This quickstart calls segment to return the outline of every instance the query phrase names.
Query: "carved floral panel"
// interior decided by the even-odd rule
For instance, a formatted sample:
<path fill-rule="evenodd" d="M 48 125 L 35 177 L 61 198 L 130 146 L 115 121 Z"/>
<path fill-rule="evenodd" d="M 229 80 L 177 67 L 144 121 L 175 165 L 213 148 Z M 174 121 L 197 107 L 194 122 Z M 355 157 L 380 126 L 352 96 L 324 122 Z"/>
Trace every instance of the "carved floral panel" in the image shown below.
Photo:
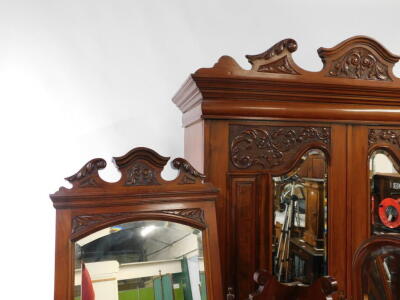
<path fill-rule="evenodd" d="M 230 128 L 230 159 L 231 169 L 252 169 L 250 170 L 276 169 L 283 166 L 287 163 L 294 160 L 302 149 L 307 148 L 307 145 L 313 144 L 313 146 L 319 145 L 324 148 L 329 148 L 331 136 L 329 127 L 296 127 L 264 126 L 232 125 Z"/>
<path fill-rule="evenodd" d="M 400 129 L 369 129 L 368 141 L 370 146 L 372 146 L 376 144 L 383 143 L 390 144 L 400 149 Z"/>
<path fill-rule="evenodd" d="M 201 208 L 194 208 L 192 209 L 186 209 L 164 210 L 156 211 L 134 212 L 126 212 L 108 213 L 87 215 L 83 215 L 75 216 L 72 221 L 72 233 L 74 236 L 79 234 L 102 223 L 108 223 L 123 219 L 129 218 L 139 214 L 146 214 L 150 215 L 155 214 L 159 214 L 172 215 L 193 220 L 201 224 L 205 225 L 204 212 Z"/>

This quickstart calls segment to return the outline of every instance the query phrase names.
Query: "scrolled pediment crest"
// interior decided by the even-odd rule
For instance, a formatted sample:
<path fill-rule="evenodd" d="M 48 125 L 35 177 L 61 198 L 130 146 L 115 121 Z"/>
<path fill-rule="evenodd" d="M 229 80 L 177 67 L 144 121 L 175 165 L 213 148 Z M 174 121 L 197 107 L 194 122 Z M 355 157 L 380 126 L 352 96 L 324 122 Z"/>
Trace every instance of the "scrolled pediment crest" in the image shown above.
<path fill-rule="evenodd" d="M 121 178 L 116 182 L 105 182 L 99 175 L 98 171 L 106 167 L 106 160 L 99 158 L 93 159 L 87 163 L 75 174 L 66 178 L 72 185 L 72 188 L 61 187 L 60 190 L 51 196 L 53 198 L 73 196 L 77 197 L 81 196 L 85 197 L 94 196 L 99 193 L 112 197 L 114 195 L 135 193 L 135 188 L 148 187 L 154 186 L 161 190 L 165 187 L 166 189 L 186 184 L 201 186 L 204 182 L 205 176 L 199 172 L 186 160 L 182 158 L 177 158 L 172 161 L 171 167 L 178 170 L 178 175 L 173 181 L 167 181 L 162 178 L 161 174 L 170 158 L 162 156 L 148 148 L 140 147 L 133 149 L 123 156 L 113 158 L 114 163 L 121 174 Z"/>
<path fill-rule="evenodd" d="M 208 68 L 199 69 L 194 76 L 236 76 L 280 78 L 294 78 L 300 77 L 314 81 L 328 82 L 329 78 L 333 78 L 353 80 L 383 81 L 390 82 L 399 80 L 392 72 L 394 64 L 398 62 L 400 57 L 391 53 L 374 39 L 364 36 L 356 36 L 346 40 L 331 48 L 319 48 L 318 53 L 323 63 L 323 67 L 321 71 L 317 72 L 311 72 L 303 69 L 296 64 L 291 54 L 296 51 L 298 47 L 296 41 L 292 39 L 285 39 L 277 43 L 264 52 L 256 55 L 245 55 L 252 67 L 251 70 L 246 70 L 239 66 L 237 62 L 232 58 L 228 56 L 223 56 L 213 68 Z"/>
<path fill-rule="evenodd" d="M 376 41 L 367 37 L 360 36 L 346 40 L 343 42 L 332 48 L 319 48 L 318 53 L 324 64 L 324 74 L 329 77 L 334 77 L 365 80 L 388 81 L 393 81 L 395 77 L 392 72 L 393 66 L 400 58 L 400 57 L 391 53 Z"/>

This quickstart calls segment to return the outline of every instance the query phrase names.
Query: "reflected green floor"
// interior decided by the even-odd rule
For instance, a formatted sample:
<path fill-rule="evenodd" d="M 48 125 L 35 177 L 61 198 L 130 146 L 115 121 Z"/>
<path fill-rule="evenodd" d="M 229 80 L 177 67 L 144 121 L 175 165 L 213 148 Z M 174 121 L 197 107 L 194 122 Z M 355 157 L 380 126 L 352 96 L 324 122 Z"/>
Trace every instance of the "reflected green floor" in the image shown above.
<path fill-rule="evenodd" d="M 123 291 L 119 292 L 119 300 L 155 300 L 154 296 L 154 292 L 153 288 L 142 288 L 144 289 L 136 290 L 138 289 Z M 174 289 L 174 300 L 184 300 L 184 295 L 183 288 L 177 288 L 179 289 Z M 74 300 L 79 300 L 82 298 L 78 297 L 75 297 Z"/>

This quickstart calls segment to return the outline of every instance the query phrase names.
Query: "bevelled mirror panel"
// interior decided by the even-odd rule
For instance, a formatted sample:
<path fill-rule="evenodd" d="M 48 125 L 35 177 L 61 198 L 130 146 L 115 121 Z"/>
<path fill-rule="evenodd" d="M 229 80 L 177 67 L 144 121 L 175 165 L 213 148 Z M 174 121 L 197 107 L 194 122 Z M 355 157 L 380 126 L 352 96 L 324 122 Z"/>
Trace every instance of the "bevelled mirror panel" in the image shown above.
<path fill-rule="evenodd" d="M 103 229 L 78 240 L 75 244 L 75 268 L 74 295 L 75 299 L 118 300 L 202 300 L 207 299 L 204 268 L 202 234 L 200 230 L 182 224 L 167 221 L 145 220 L 125 223 Z"/>
<path fill-rule="evenodd" d="M 373 234 L 394 233 L 400 233 L 400 181 L 399 168 L 391 154 L 384 150 L 375 150 L 370 157 L 370 189 L 371 193 L 370 197 L 371 205 L 371 230 Z"/>
<path fill-rule="evenodd" d="M 274 211 L 272 256 L 273 264 L 273 273 L 280 282 L 299 282 L 310 284 L 319 277 L 327 274 L 327 213 L 328 200 L 327 195 L 327 168 L 326 157 L 322 151 L 316 149 L 309 151 L 301 158 L 301 162 L 295 170 L 281 176 L 273 177 L 274 187 L 274 196 L 273 211 Z"/>

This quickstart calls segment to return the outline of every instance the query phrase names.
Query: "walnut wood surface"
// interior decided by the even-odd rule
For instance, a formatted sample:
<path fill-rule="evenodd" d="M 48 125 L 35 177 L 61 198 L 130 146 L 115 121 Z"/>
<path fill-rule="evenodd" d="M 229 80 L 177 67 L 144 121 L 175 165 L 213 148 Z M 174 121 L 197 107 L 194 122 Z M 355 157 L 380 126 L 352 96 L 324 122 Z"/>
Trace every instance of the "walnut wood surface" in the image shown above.
<path fill-rule="evenodd" d="M 114 158 L 114 162 L 121 173 L 121 177 L 119 181 L 111 183 L 105 181 L 98 175 L 98 170 L 107 167 L 104 159 L 95 159 L 88 162 L 75 174 L 66 178 L 72 185 L 70 189 L 62 187 L 55 193 L 50 196 L 57 211 L 56 230 L 55 292 L 54 300 L 69 300 L 73 299 L 74 261 L 74 241 L 103 228 L 117 224 L 139 220 L 163 220 L 185 224 L 202 230 L 203 236 L 207 294 L 208 299 L 218 300 L 223 298 L 219 253 L 219 243 L 217 231 L 215 205 L 218 195 L 218 190 L 211 184 L 205 181 L 205 176 L 197 171 L 185 159 L 179 158 L 172 161 L 172 166 L 180 171 L 177 178 L 171 181 L 166 181 L 161 177 L 161 173 L 169 158 L 162 156 L 149 148 L 135 148 L 123 156 Z"/>
<path fill-rule="evenodd" d="M 292 54 L 298 47 L 294 40 L 288 39 L 279 42 L 260 54 L 246 56 L 251 65 L 250 71 L 240 67 L 232 57 L 224 56 L 211 68 L 202 68 L 190 76 L 173 98 L 174 102 L 182 112 L 182 121 L 185 128 L 185 156 L 203 165 L 198 166 L 220 190 L 220 198 L 217 204 L 218 226 L 220 240 L 224 290 L 231 286 L 235 296 L 243 299 L 252 291 L 247 281 L 257 269 L 272 269 L 271 249 L 273 188 L 272 176 L 279 176 L 288 172 L 298 165 L 300 156 L 308 149 L 315 147 L 323 150 L 327 157 L 328 169 L 328 273 L 337 279 L 341 296 L 351 299 L 352 281 L 352 257 L 362 242 L 370 236 L 370 204 L 368 162 L 372 152 L 377 149 L 384 149 L 400 162 L 400 81 L 391 70 L 400 57 L 391 53 L 373 39 L 359 35 L 330 48 L 320 48 L 318 52 L 324 67 L 318 72 L 305 71 L 294 62 Z M 280 150 L 281 139 L 272 139 L 270 135 L 279 130 L 288 132 L 294 128 L 300 129 L 324 128 L 329 134 L 329 143 L 322 140 L 302 140 L 299 144 L 295 138 L 285 152 Z M 273 160 L 268 159 L 274 153 Z"/>

